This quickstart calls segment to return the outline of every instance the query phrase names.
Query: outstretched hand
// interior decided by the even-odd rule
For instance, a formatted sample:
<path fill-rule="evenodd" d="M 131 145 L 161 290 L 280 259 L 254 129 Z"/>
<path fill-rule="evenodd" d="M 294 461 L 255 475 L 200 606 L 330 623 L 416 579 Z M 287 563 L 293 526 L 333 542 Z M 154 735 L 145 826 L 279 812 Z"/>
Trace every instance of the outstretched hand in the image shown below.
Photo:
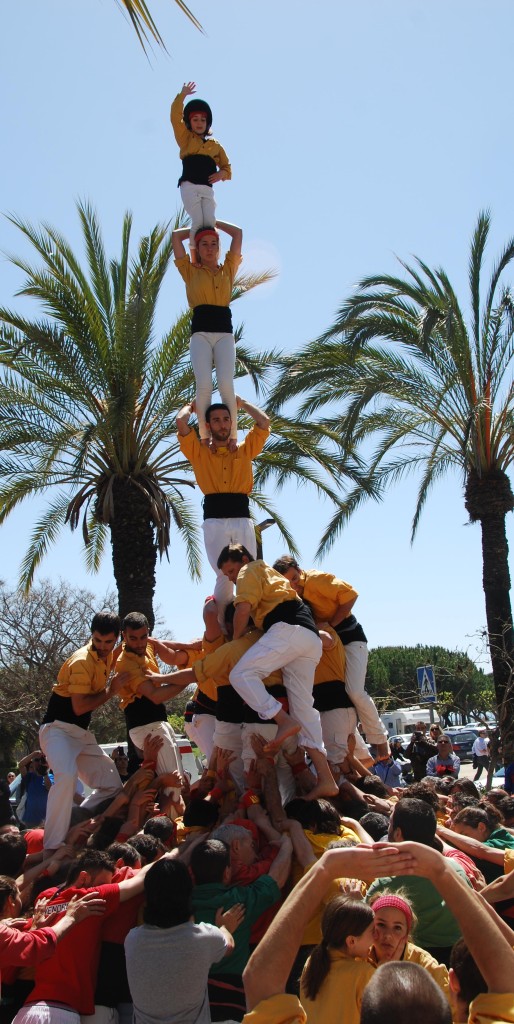
<path fill-rule="evenodd" d="M 196 83 L 192 81 L 188 82 L 189 83 L 184 83 L 181 91 L 184 97 L 190 95 L 194 94 L 196 90 Z"/>
<path fill-rule="evenodd" d="M 225 913 L 221 907 L 216 911 L 215 923 L 218 928 L 224 926 L 232 935 L 245 918 L 245 909 L 244 905 L 239 903 L 230 908 Z"/>

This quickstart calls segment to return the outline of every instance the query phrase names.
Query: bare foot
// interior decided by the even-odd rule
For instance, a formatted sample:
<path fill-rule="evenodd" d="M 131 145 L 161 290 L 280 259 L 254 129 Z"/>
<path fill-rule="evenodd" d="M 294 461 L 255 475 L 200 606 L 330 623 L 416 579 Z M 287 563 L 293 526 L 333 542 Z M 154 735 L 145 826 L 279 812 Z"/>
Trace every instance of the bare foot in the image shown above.
<path fill-rule="evenodd" d="M 319 781 L 310 792 L 303 797 L 304 800 L 312 800 L 324 797 L 327 798 L 339 795 L 339 789 L 335 781 L 329 782 L 328 780 Z"/>
<path fill-rule="evenodd" d="M 290 716 L 286 715 L 287 721 L 282 722 L 279 726 L 278 731 L 274 739 L 264 746 L 264 753 L 268 754 L 269 753 L 273 754 L 277 752 L 286 739 L 300 732 L 301 727 L 290 718 Z"/>

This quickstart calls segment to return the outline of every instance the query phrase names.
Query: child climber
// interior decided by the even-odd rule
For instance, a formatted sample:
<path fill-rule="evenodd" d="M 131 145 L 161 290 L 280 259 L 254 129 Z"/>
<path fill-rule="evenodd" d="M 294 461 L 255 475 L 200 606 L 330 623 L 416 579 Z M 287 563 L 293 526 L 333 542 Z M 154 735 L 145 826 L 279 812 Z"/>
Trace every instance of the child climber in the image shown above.
<path fill-rule="evenodd" d="M 335 896 L 326 907 L 321 920 L 322 940 L 314 949 L 305 966 L 300 982 L 301 1002 L 307 1014 L 308 1024 L 359 1024 L 363 990 L 375 972 L 375 968 L 366 961 L 373 941 L 374 914 L 367 904 L 341 896 Z"/>
<path fill-rule="evenodd" d="M 190 239 L 191 262 L 196 263 L 196 246 L 195 235 L 201 227 L 215 227 L 215 205 L 213 183 L 231 179 L 231 167 L 224 149 L 215 139 L 209 137 L 212 123 L 212 113 L 208 104 L 200 99 L 190 100 L 183 109 L 184 98 L 195 93 L 196 85 L 193 81 L 185 84 L 172 103 L 170 117 L 176 140 L 179 146 L 183 167 L 179 183 L 183 206 L 191 218 Z"/>

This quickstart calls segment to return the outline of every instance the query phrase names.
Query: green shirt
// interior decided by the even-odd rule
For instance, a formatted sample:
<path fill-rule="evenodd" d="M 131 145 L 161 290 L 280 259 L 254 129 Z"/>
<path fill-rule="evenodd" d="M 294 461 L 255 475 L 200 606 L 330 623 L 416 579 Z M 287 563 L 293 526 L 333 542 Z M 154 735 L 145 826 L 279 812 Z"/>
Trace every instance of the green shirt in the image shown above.
<path fill-rule="evenodd" d="M 219 908 L 226 910 L 238 903 L 245 905 L 245 918 L 234 934 L 235 947 L 233 952 L 211 967 L 210 975 L 231 974 L 241 975 L 248 961 L 250 953 L 249 945 L 251 929 L 258 918 L 281 897 L 280 890 L 276 882 L 268 875 L 262 875 L 249 885 L 228 887 L 220 883 L 211 883 L 195 886 L 193 890 L 193 910 L 195 922 L 204 922 L 215 924 L 216 913 Z"/>
<path fill-rule="evenodd" d="M 414 942 L 425 949 L 429 947 L 451 947 L 461 936 L 460 927 L 437 890 L 429 880 L 418 876 L 399 876 L 395 877 L 386 877 L 375 880 L 370 887 L 366 896 L 368 903 L 371 896 L 386 890 L 394 893 L 402 889 L 413 904 L 413 910 L 419 920 L 413 936 Z M 450 860 L 453 869 L 469 884 L 463 869 Z"/>

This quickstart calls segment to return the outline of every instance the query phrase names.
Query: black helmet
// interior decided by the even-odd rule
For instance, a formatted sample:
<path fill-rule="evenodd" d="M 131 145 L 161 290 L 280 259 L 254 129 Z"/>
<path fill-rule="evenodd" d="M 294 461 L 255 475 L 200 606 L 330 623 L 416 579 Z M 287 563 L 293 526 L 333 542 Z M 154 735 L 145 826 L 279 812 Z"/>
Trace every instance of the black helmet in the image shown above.
<path fill-rule="evenodd" d="M 185 105 L 183 113 L 183 120 L 189 130 L 191 130 L 190 121 L 190 114 L 198 112 L 205 113 L 206 117 L 206 123 L 207 131 L 210 130 L 212 123 L 212 112 L 210 107 L 207 102 L 201 99 L 192 99 Z"/>

